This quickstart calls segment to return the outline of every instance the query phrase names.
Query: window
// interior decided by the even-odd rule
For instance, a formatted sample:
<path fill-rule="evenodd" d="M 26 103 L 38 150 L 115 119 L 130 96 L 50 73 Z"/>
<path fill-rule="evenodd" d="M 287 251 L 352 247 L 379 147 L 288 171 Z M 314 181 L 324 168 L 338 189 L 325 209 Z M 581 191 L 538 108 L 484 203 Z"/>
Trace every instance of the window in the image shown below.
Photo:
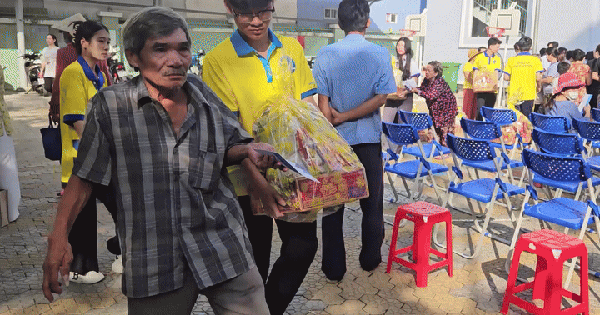
<path fill-rule="evenodd" d="M 326 19 L 337 20 L 337 9 L 330 8 L 326 8 L 324 11 L 324 18 Z"/>
<path fill-rule="evenodd" d="M 396 24 L 398 23 L 398 14 L 396 13 L 387 13 L 386 16 L 386 21 L 387 23 Z"/>
<path fill-rule="evenodd" d="M 531 32 L 527 29 L 528 21 L 528 11 L 531 0 L 463 0 L 462 21 L 460 28 L 460 47 L 470 47 L 485 46 L 484 43 L 487 42 L 488 34 L 487 36 L 486 28 L 490 23 L 492 11 L 498 9 L 507 9 L 512 6 L 521 12 L 519 31 L 520 35 L 526 35 L 531 36 Z M 513 35 L 510 39 L 511 44 L 516 40 Z"/>

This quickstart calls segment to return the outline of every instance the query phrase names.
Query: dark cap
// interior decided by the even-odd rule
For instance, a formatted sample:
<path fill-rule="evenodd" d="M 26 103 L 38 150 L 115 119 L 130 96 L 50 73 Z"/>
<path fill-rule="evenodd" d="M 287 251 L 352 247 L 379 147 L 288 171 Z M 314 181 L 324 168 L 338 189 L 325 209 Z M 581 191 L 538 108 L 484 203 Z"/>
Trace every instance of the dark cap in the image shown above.
<path fill-rule="evenodd" d="M 502 42 L 499 38 L 495 37 L 490 37 L 488 40 L 488 47 L 494 45 L 498 44 L 502 44 Z"/>
<path fill-rule="evenodd" d="M 260 8 L 264 8 L 270 6 L 268 5 L 274 1 L 272 0 L 226 0 L 229 5 L 233 8 L 242 11 L 249 11 L 253 9 Z"/>

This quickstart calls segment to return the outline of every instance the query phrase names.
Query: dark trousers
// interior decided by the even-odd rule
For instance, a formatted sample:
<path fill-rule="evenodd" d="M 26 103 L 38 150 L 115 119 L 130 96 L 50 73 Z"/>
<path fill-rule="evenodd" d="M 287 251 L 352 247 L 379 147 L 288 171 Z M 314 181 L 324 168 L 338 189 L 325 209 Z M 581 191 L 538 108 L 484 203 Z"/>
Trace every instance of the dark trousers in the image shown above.
<path fill-rule="evenodd" d="M 526 101 L 523 101 L 520 105 L 516 106 L 519 111 L 529 119 L 529 115 L 531 114 L 533 107 L 534 100 L 530 100 Z"/>
<path fill-rule="evenodd" d="M 477 113 L 477 120 L 482 121 L 483 119 L 480 112 L 481 108 L 485 106 L 485 107 L 489 107 L 493 108 L 494 107 L 496 102 L 497 94 L 493 92 L 478 92 L 480 93 L 476 93 Z"/>
<path fill-rule="evenodd" d="M 112 194 L 112 188 L 99 185 L 94 185 L 92 196 L 89 199 L 82 210 L 77 217 L 68 236 L 68 240 L 72 247 L 73 259 L 70 270 L 83 275 L 90 271 L 99 271 L 97 255 L 97 207 L 96 200 L 97 198 L 103 202 L 111 214 L 114 222 L 116 223 L 116 202 Z M 111 250 L 114 254 L 120 254 L 120 250 L 118 238 L 116 236 L 108 241 L 107 245 L 119 250 L 116 253 Z M 63 182 L 63 188 L 67 186 Z M 116 243 L 116 248 L 113 244 Z"/>
<path fill-rule="evenodd" d="M 365 168 L 369 191 L 369 197 L 359 201 L 363 214 L 361 226 L 362 232 L 362 248 L 358 258 L 362 268 L 368 272 L 374 269 L 382 262 L 381 249 L 384 237 L 383 208 L 383 169 L 381 159 L 381 144 L 362 144 L 351 146 Z M 344 207 L 333 214 L 323 217 L 322 222 L 323 254 L 322 263 L 322 269 L 328 279 L 341 280 L 346 272 L 346 259 L 344 242 L 343 227 Z"/>
<path fill-rule="evenodd" d="M 266 216 L 256 216 L 252 214 L 249 196 L 237 197 L 242 208 L 248 231 L 249 239 L 252 245 L 255 262 L 265 284 L 265 296 L 271 315 L 283 314 L 297 292 L 305 277 L 313 261 L 318 248 L 318 239 L 316 233 L 317 222 L 303 223 L 292 223 L 279 220 L 275 220 L 282 243 L 279 257 L 274 264 L 269 275 L 270 256 L 273 228 L 273 219 Z"/>

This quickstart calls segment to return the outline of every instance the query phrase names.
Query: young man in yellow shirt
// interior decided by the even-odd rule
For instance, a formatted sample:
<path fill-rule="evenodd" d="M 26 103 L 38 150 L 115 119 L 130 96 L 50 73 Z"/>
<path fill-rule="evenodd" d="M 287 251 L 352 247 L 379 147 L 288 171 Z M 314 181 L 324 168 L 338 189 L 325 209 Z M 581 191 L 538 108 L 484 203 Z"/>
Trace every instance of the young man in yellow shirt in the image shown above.
<path fill-rule="evenodd" d="M 473 61 L 473 73 L 474 77 L 477 75 L 478 71 L 485 71 L 497 73 L 502 71 L 502 60 L 498 52 L 502 41 L 494 36 L 488 39 L 488 47 L 486 51 L 476 57 Z M 477 113 L 477 119 L 482 120 L 480 109 L 483 107 L 494 107 L 497 97 L 497 90 L 494 92 L 480 92 L 476 93 Z"/>
<path fill-rule="evenodd" d="M 312 97 L 317 93 L 317 87 L 300 44 L 296 39 L 275 35 L 268 26 L 275 10 L 272 0 L 226 0 L 225 5 L 234 18 L 237 28 L 230 37 L 221 43 L 205 56 L 203 67 L 203 79 L 207 84 L 237 116 L 244 129 L 251 134 L 255 120 L 261 116 L 264 109 L 280 96 L 291 95 L 296 99 L 311 102 L 317 107 Z M 243 213 L 256 264 L 265 282 L 265 294 L 271 315 L 283 314 L 302 283 L 318 249 L 318 241 L 316 231 L 316 212 L 303 213 L 280 217 L 275 220 L 282 243 L 280 254 L 269 275 L 270 256 L 273 228 L 273 218 L 252 214 L 251 199 L 253 187 L 248 187 L 238 170 L 230 171 L 230 178 L 234 184 Z M 288 85 L 285 80 L 291 74 L 293 83 Z"/>
<path fill-rule="evenodd" d="M 544 69 L 540 58 L 531 55 L 530 51 L 532 46 L 532 39 L 525 36 L 520 39 L 517 43 L 521 51 L 514 57 L 508 59 L 504 72 L 504 80 L 510 82 L 510 88 L 508 91 L 507 99 L 521 105 L 514 106 L 527 118 L 532 111 L 534 101 L 537 95 L 537 82 L 541 80 Z"/>

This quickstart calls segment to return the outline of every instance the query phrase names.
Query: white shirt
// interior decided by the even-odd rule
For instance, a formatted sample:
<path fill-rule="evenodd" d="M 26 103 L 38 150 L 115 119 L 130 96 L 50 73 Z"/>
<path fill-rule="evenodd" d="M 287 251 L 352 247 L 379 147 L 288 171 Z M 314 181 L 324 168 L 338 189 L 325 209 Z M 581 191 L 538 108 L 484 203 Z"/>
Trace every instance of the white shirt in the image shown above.
<path fill-rule="evenodd" d="M 46 63 L 45 67 L 44 76 L 45 77 L 55 77 L 56 70 L 57 56 L 58 47 L 45 47 L 41 52 L 41 61 Z"/>

